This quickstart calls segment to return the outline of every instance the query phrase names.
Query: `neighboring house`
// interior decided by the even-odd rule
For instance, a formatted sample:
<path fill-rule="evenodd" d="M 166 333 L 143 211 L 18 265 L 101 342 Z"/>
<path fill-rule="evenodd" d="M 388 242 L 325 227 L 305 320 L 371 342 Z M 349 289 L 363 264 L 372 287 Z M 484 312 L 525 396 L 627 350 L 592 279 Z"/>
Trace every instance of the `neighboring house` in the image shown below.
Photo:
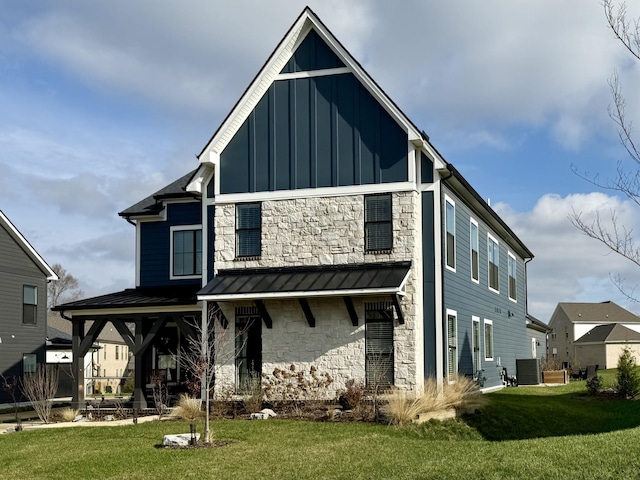
<path fill-rule="evenodd" d="M 45 362 L 46 318 L 47 304 L 47 282 L 59 279 L 55 273 L 4 214 L 0 210 L 0 373 L 6 377 L 15 376 L 22 378 L 24 374 L 34 372 L 37 365 Z M 0 390 L 0 404 L 10 402 L 10 398 L 5 391 Z"/>
<path fill-rule="evenodd" d="M 551 328 L 546 324 L 538 319 L 528 314 L 526 318 L 527 336 L 531 348 L 530 352 L 531 352 L 530 358 L 537 358 L 541 359 L 546 357 L 547 353 L 547 335 L 551 332 Z"/>
<path fill-rule="evenodd" d="M 556 359 L 565 366 L 571 366 L 575 368 L 583 368 L 590 364 L 598 364 L 600 368 L 614 368 L 618 361 L 612 362 L 612 355 L 619 355 L 619 351 L 627 341 L 631 344 L 637 343 L 640 330 L 640 317 L 610 301 L 600 303 L 559 303 L 552 316 L 548 326 L 553 330 L 549 333 L 548 348 L 550 357 Z M 616 324 L 624 328 L 613 328 Z M 597 358 L 602 361 L 593 362 Z"/>
<path fill-rule="evenodd" d="M 186 376 L 172 355 L 197 334 L 192 325 L 209 317 L 215 322 L 216 339 L 228 338 L 216 351 L 220 367 L 215 381 L 242 391 L 253 376 L 294 365 L 307 369 L 312 365 L 332 375 L 336 390 L 352 379 L 419 392 L 427 376 L 443 381 L 482 371 L 485 388 L 500 388 L 504 367 L 515 376 L 516 357 L 528 357 L 526 264 L 534 255 L 451 164 L 446 162 L 421 130 L 414 125 L 309 9 L 304 10 L 202 151 L 198 168 L 119 214 L 136 226 L 136 288 L 57 306 L 73 322 L 74 351 L 83 352 L 109 322 L 118 330 L 135 356 L 134 406 L 144 407 L 151 372 L 161 371 L 176 386 Z M 74 401 L 82 404 L 82 391 Z"/>

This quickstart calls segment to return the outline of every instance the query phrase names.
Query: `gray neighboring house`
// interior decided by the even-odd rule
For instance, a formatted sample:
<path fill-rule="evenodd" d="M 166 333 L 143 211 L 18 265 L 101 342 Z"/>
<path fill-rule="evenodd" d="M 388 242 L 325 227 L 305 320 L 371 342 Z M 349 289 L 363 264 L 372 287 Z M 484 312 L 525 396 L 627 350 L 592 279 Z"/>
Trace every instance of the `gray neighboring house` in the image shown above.
<path fill-rule="evenodd" d="M 528 314 L 527 313 L 526 320 L 527 336 L 531 349 L 530 358 L 537 358 L 539 359 L 544 358 L 547 354 L 547 335 L 551 332 L 551 328 L 546 324 L 538 319 Z"/>
<path fill-rule="evenodd" d="M 552 330 L 549 336 L 548 347 L 550 357 L 562 362 L 564 366 L 583 367 L 589 364 L 598 364 L 600 368 L 614 368 L 610 361 L 601 356 L 602 361 L 594 362 L 592 356 L 596 343 L 599 344 L 599 349 L 604 348 L 607 341 L 615 339 L 619 344 L 624 340 L 631 342 L 637 342 L 635 333 L 640 332 L 640 317 L 610 301 L 598 303 L 571 303 L 567 302 L 558 304 L 548 325 Z M 617 329 L 615 331 L 596 327 L 622 325 L 626 330 Z M 609 354 L 613 355 L 613 348 L 608 348 Z"/>
<path fill-rule="evenodd" d="M 640 333 L 621 324 L 615 323 L 597 326 L 575 341 L 574 344 L 575 358 L 580 360 L 581 365 L 598 365 L 600 369 L 616 368 L 620 356 L 625 347 L 629 348 L 636 359 L 640 358 Z"/>
<path fill-rule="evenodd" d="M 46 312 L 47 308 L 47 283 L 58 279 L 56 274 L 5 215 L 0 210 L 0 373 L 6 377 L 13 376 L 21 377 L 26 373 L 35 371 L 36 365 L 45 362 L 45 343 L 47 332 Z M 11 399 L 6 392 L 0 390 L 0 404 L 10 402 Z"/>

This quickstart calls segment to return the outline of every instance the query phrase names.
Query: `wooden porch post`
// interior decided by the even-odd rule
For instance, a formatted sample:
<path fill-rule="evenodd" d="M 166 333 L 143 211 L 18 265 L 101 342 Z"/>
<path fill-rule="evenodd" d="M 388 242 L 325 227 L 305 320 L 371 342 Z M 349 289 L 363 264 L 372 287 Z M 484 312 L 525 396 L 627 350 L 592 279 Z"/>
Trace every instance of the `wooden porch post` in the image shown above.
<path fill-rule="evenodd" d="M 86 405 L 84 383 L 84 356 L 81 352 L 80 345 L 85 333 L 85 319 L 72 320 L 72 323 L 72 405 L 73 409 L 84 409 Z"/>
<path fill-rule="evenodd" d="M 136 346 L 134 353 L 135 357 L 134 368 L 134 385 L 133 408 L 138 409 L 143 409 L 147 408 L 147 403 L 145 395 L 146 381 L 144 373 L 146 369 L 144 358 L 145 349 L 140 348 L 143 342 L 144 337 L 142 317 L 138 317 L 134 319 L 135 331 L 135 337 L 134 341 Z"/>

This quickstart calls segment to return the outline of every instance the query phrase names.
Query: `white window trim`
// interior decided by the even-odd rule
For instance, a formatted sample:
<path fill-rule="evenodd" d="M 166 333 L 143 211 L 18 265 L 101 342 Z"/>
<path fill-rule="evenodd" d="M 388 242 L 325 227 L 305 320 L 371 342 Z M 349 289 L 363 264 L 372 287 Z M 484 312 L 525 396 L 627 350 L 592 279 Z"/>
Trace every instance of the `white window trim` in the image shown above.
<path fill-rule="evenodd" d="M 497 245 L 498 259 L 498 286 L 500 282 L 499 279 L 500 272 L 499 257 L 500 244 L 498 240 L 489 233 L 487 235 L 488 239 L 487 246 L 487 263 L 488 269 L 487 273 L 488 289 L 493 292 L 498 294 L 500 293 L 499 286 L 497 290 L 491 287 L 491 283 L 490 278 L 491 274 L 490 261 L 490 256 L 488 250 L 490 245 L 489 240 L 493 241 Z"/>
<path fill-rule="evenodd" d="M 483 327 L 483 331 L 484 345 L 484 353 L 485 361 L 493 361 L 495 352 L 495 333 L 493 327 L 493 321 L 488 319 L 484 319 Z M 486 327 L 487 325 L 491 325 L 491 344 L 493 352 L 491 357 L 487 356 Z"/>
<path fill-rule="evenodd" d="M 457 264 L 457 251 L 456 245 L 457 241 L 456 226 L 456 206 L 455 201 L 445 194 L 444 199 L 445 199 L 444 220 L 444 254 L 445 252 L 444 262 L 446 269 L 455 273 Z M 447 236 L 447 202 L 453 206 L 453 228 L 454 244 L 453 267 L 449 266 L 447 261 L 448 255 L 448 244 L 446 234 Z"/>
<path fill-rule="evenodd" d="M 454 376 L 458 370 L 458 334 L 457 336 L 458 328 L 458 318 L 457 311 L 449 309 L 446 309 L 447 329 L 447 350 L 449 347 L 448 341 L 449 337 L 449 316 L 455 317 L 455 334 L 456 352 L 454 370 Z M 448 351 L 447 353 L 447 378 L 449 383 L 455 383 L 455 377 L 453 380 L 450 376 L 449 372 L 450 368 Z"/>
<path fill-rule="evenodd" d="M 470 277 L 472 282 L 479 284 L 480 282 L 480 241 L 479 243 L 480 236 L 479 231 L 480 233 L 479 224 L 475 219 L 471 217 L 470 220 L 470 253 L 469 251 L 470 257 Z M 478 278 L 476 279 L 473 278 L 473 254 L 472 256 L 473 249 L 473 245 L 471 233 L 472 232 L 471 225 L 475 225 L 477 230 L 478 248 Z"/>
<path fill-rule="evenodd" d="M 174 249 L 173 245 L 174 239 L 174 232 L 178 231 L 193 230 L 202 230 L 202 224 L 197 225 L 178 225 L 170 227 L 170 248 L 169 263 L 170 261 L 169 270 L 169 276 L 170 280 L 200 279 L 202 276 L 201 274 L 193 275 L 173 275 L 173 261 L 174 255 L 173 253 Z M 205 246 L 203 242 L 202 246 L 203 252 L 203 260 L 204 258 L 204 254 Z"/>
<path fill-rule="evenodd" d="M 507 274 L 507 282 L 508 296 L 510 301 L 517 303 L 517 260 L 515 256 L 509 251 L 508 251 Z M 514 262 L 514 266 L 515 272 L 514 270 L 515 287 L 516 291 L 514 293 L 516 298 L 511 297 L 512 293 L 510 287 L 510 283 L 509 278 L 510 278 L 509 271 L 509 267 L 510 263 L 509 259 L 512 259 Z"/>

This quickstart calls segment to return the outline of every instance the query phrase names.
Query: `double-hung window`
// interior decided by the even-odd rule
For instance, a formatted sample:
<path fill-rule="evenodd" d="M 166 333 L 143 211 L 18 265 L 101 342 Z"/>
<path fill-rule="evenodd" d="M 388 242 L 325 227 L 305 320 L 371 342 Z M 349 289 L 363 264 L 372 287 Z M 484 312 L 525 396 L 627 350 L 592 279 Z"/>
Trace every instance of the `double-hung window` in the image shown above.
<path fill-rule="evenodd" d="M 447 309 L 447 327 L 448 349 L 448 377 L 449 381 L 454 381 L 458 370 L 457 338 L 457 312 Z"/>
<path fill-rule="evenodd" d="M 485 356 L 485 360 L 492 361 L 494 356 L 493 345 L 494 334 L 493 333 L 493 321 L 486 319 L 484 321 L 484 336 Z"/>
<path fill-rule="evenodd" d="M 391 302 L 381 302 L 379 303 L 365 303 L 365 373 L 366 383 L 368 387 L 388 388 L 394 384 L 394 353 L 393 332 L 394 328 L 393 319 L 393 308 Z"/>
<path fill-rule="evenodd" d="M 489 234 L 488 237 L 488 271 L 489 289 L 499 293 L 499 245 L 496 239 Z"/>
<path fill-rule="evenodd" d="M 35 325 L 37 322 L 37 286 L 23 285 L 23 309 L 22 324 L 31 324 Z"/>
<path fill-rule="evenodd" d="M 391 194 L 385 194 L 381 195 L 373 195 L 365 196 L 365 252 L 390 251 L 393 245 L 392 220 L 392 199 Z"/>
<path fill-rule="evenodd" d="M 177 226 L 171 227 L 171 278 L 181 278 L 193 276 L 200 276 L 202 273 L 202 227 L 199 225 L 191 225 L 187 226 Z"/>
<path fill-rule="evenodd" d="M 261 203 L 244 203 L 236 205 L 236 257 L 259 257 L 261 254 Z"/>
<path fill-rule="evenodd" d="M 455 237 L 456 233 L 455 226 L 455 203 L 449 198 L 445 196 L 445 218 L 446 238 L 445 247 L 446 267 L 455 271 L 456 265 L 456 244 Z"/>
<path fill-rule="evenodd" d="M 472 218 L 470 221 L 470 241 L 471 259 L 470 257 L 471 265 L 471 278 L 474 283 L 479 283 L 479 232 L 478 223 Z"/>
<path fill-rule="evenodd" d="M 509 297 L 513 302 L 517 301 L 516 261 L 515 256 L 508 251 L 508 293 Z"/>

